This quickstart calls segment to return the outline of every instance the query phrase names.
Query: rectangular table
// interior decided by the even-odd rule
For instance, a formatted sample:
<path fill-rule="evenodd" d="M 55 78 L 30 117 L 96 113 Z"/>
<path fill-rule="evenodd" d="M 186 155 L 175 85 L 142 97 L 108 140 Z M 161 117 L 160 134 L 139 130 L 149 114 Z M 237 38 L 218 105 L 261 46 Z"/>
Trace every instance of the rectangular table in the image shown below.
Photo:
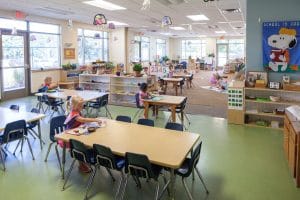
<path fill-rule="evenodd" d="M 85 102 L 94 100 L 101 97 L 107 93 L 91 90 L 78 90 L 60 89 L 62 90 L 51 93 L 36 93 L 35 95 L 37 96 L 48 95 L 48 97 L 53 98 L 66 100 L 68 97 L 69 96 L 75 96 L 73 95 L 79 96 L 84 99 Z"/>
<path fill-rule="evenodd" d="M 45 116 L 44 114 L 40 114 L 29 112 L 17 111 L 6 108 L 0 107 L 0 131 L 3 131 L 5 128 L 6 124 L 19 120 L 24 120 L 28 123 L 31 122 L 38 121 L 38 125 L 37 123 L 38 128 L 38 132 L 40 141 L 40 146 L 42 150 L 42 140 L 41 131 L 40 120 L 44 118 Z"/>
<path fill-rule="evenodd" d="M 163 78 L 163 82 L 164 80 L 168 85 L 169 81 L 171 84 L 172 82 L 175 89 L 175 93 L 177 97 L 178 94 L 178 90 L 179 84 L 183 79 L 184 78 Z"/>
<path fill-rule="evenodd" d="M 91 147 L 95 144 L 98 144 L 110 147 L 114 154 L 121 156 L 124 156 L 126 152 L 138 153 L 147 155 L 151 163 L 159 165 L 163 167 L 167 167 L 171 169 L 171 176 L 170 180 L 171 190 L 171 195 L 174 199 L 175 175 L 174 171 L 180 167 L 187 156 L 199 139 L 200 135 L 192 133 L 175 131 L 162 128 L 145 126 L 131 123 L 120 122 L 113 120 L 107 120 L 107 125 L 103 128 L 98 128 L 95 132 L 88 135 L 84 135 L 78 136 L 64 133 L 56 135 L 55 138 L 62 141 L 67 142 L 71 139 L 75 139 L 85 144 L 86 146 Z M 64 175 L 65 159 L 66 149 L 64 148 L 62 161 L 63 171 L 63 177 Z"/>
<path fill-rule="evenodd" d="M 192 74 L 187 74 L 182 73 L 178 74 L 173 74 L 172 77 L 175 78 L 184 78 L 185 79 L 187 84 L 187 88 L 191 88 L 191 82 Z"/>
<path fill-rule="evenodd" d="M 181 104 L 184 100 L 187 97 L 181 96 L 175 96 L 165 95 L 161 95 L 150 99 L 144 99 L 144 105 L 145 109 L 144 112 L 145 118 L 148 118 L 149 111 L 149 107 L 150 105 L 157 106 L 168 106 L 171 108 L 172 122 L 176 122 L 176 107 L 181 105 Z"/>

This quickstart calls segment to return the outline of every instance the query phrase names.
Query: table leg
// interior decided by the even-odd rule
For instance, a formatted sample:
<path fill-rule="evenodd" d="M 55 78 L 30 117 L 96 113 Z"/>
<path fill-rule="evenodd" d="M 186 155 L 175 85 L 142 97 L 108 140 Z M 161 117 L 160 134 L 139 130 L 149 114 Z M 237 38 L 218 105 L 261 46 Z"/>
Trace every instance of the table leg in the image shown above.
<path fill-rule="evenodd" d="M 64 179 L 65 168 L 66 156 L 66 145 L 64 141 L 63 146 L 62 161 L 62 179 Z"/>
<path fill-rule="evenodd" d="M 176 170 L 172 169 L 170 171 L 170 199 L 174 200 L 175 198 L 175 184 L 176 178 L 175 171 Z"/>
<path fill-rule="evenodd" d="M 172 116 L 172 122 L 176 122 L 176 106 L 174 105 L 171 106 L 171 110 L 172 114 L 171 112 Z"/>
<path fill-rule="evenodd" d="M 178 85 L 176 84 L 174 84 L 175 88 L 175 93 L 177 97 L 178 94 Z"/>
<path fill-rule="evenodd" d="M 180 114 L 181 114 L 181 122 L 184 127 L 184 112 L 182 110 Z"/>
<path fill-rule="evenodd" d="M 149 109 L 149 103 L 148 102 L 144 102 L 144 107 L 145 107 L 144 111 L 144 115 L 145 119 L 148 119 Z"/>
<path fill-rule="evenodd" d="M 43 142 L 42 138 L 41 129 L 40 120 L 39 120 L 37 125 L 38 127 L 38 134 L 40 142 L 40 147 L 42 151 L 42 140 Z"/>

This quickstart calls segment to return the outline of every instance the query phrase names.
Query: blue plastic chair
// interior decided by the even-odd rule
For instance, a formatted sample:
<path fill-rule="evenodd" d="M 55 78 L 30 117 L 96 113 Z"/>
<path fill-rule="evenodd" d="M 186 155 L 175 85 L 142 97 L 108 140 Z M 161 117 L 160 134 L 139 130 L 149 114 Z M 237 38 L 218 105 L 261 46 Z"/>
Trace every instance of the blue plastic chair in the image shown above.
<path fill-rule="evenodd" d="M 151 126 L 154 127 L 154 121 L 150 119 L 139 119 L 137 123 L 138 124 L 147 126 Z"/>
<path fill-rule="evenodd" d="M 116 121 L 120 121 L 124 122 L 131 123 L 131 118 L 127 116 L 124 116 L 120 115 L 116 117 Z"/>
<path fill-rule="evenodd" d="M 13 153 L 14 156 L 15 154 L 15 153 L 21 142 L 21 148 L 20 153 L 21 151 L 22 153 L 24 140 L 26 140 L 32 156 L 33 161 L 34 159 L 34 157 L 30 143 L 27 137 L 27 131 L 26 124 L 25 120 L 19 120 L 17 121 L 16 121 L 6 124 L 3 135 L 0 136 L 0 155 L 2 162 L 4 170 L 6 169 L 5 166 L 5 160 L 2 154 L 4 151 L 2 147 L 3 144 L 7 144 L 11 142 L 18 141 L 17 145 Z"/>
<path fill-rule="evenodd" d="M 165 127 L 167 129 L 179 131 L 183 131 L 184 129 L 183 125 L 178 123 L 168 122 Z"/>

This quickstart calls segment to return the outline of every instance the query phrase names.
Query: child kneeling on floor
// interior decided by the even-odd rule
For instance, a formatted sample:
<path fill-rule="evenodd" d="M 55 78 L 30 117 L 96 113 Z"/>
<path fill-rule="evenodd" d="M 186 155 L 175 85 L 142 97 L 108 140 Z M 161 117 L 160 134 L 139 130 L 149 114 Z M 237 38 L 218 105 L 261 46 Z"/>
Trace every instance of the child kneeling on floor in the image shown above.
<path fill-rule="evenodd" d="M 72 96 L 70 100 L 69 99 L 70 112 L 66 119 L 67 120 L 63 123 L 66 125 L 66 129 L 72 129 L 76 128 L 85 123 L 92 122 L 98 122 L 100 125 L 102 122 L 100 119 L 96 118 L 86 118 L 81 116 L 81 112 L 83 108 L 84 102 L 82 98 L 78 96 Z M 89 173 L 91 170 L 90 166 L 82 162 L 80 162 L 79 165 L 79 169 L 80 171 L 85 173 Z"/>

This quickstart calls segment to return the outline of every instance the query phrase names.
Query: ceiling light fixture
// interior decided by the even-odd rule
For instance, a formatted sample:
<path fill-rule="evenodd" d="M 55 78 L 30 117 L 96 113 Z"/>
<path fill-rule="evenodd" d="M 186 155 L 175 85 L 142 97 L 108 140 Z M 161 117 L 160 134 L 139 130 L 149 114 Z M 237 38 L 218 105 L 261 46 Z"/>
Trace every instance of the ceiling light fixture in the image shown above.
<path fill-rule="evenodd" d="M 97 7 L 107 10 L 113 11 L 118 10 L 125 10 L 126 8 L 109 2 L 104 0 L 94 0 L 90 1 L 85 1 L 82 3 Z"/>
<path fill-rule="evenodd" d="M 149 0 L 144 0 L 142 6 L 141 10 L 145 10 L 150 9 L 150 5 L 151 1 Z"/>
<path fill-rule="evenodd" d="M 215 31 L 216 34 L 225 34 L 227 32 L 225 31 Z"/>
<path fill-rule="evenodd" d="M 175 30 L 187 30 L 183 27 L 170 27 L 170 29 Z"/>
<path fill-rule="evenodd" d="M 126 23 L 115 21 L 108 21 L 108 23 L 112 23 L 117 26 L 128 26 L 128 24 Z"/>
<path fill-rule="evenodd" d="M 186 17 L 194 21 L 206 21 L 210 19 L 204 15 L 187 15 Z"/>

